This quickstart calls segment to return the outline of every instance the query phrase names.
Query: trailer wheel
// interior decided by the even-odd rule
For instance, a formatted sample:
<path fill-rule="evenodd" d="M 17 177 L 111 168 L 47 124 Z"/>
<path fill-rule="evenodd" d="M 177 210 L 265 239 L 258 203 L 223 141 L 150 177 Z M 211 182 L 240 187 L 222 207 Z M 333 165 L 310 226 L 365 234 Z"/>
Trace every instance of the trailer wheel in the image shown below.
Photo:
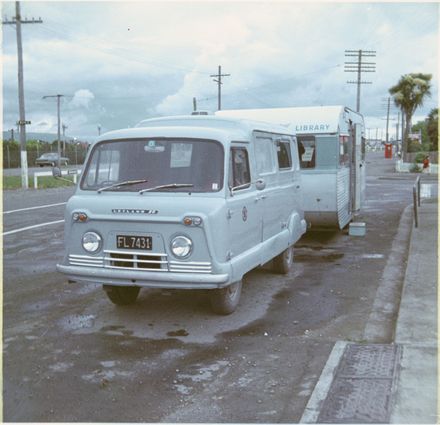
<path fill-rule="evenodd" d="M 273 269 L 276 273 L 283 274 L 288 274 L 293 264 L 293 247 L 289 247 L 279 255 L 273 259 Z"/>
<path fill-rule="evenodd" d="M 111 302 L 117 305 L 126 305 L 133 304 L 136 300 L 139 293 L 140 289 L 139 287 L 129 287 L 119 286 L 103 285 L 103 288 Z"/>
<path fill-rule="evenodd" d="M 228 315 L 234 312 L 238 305 L 240 299 L 242 287 L 242 279 L 224 288 L 211 290 L 210 295 L 211 306 L 214 312 L 221 315 Z"/>

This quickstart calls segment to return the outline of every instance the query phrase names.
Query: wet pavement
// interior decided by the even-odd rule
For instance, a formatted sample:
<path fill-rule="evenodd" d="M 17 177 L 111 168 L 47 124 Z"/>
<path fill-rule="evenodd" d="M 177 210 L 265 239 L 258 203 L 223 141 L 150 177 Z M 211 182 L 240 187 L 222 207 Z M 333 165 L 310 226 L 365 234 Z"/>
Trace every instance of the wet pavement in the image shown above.
<path fill-rule="evenodd" d="M 142 290 L 135 306 L 118 308 L 107 300 L 101 288 L 90 285 L 69 284 L 54 268 L 63 255 L 63 224 L 57 224 L 4 237 L 4 421 L 203 422 L 299 422 L 336 342 L 343 340 L 356 344 L 368 341 L 377 344 L 388 344 L 393 339 L 408 251 L 409 233 L 399 232 L 402 214 L 412 200 L 413 176 L 395 178 L 393 164 L 374 154 L 369 158 L 366 206 L 355 220 L 367 223 L 366 237 L 350 237 L 347 232 L 309 232 L 295 247 L 295 268 L 287 277 L 280 277 L 264 267 L 245 275 L 242 298 L 238 310 L 231 316 L 223 317 L 212 315 L 206 292 Z M 18 192 L 4 194 L 4 210 L 66 201 L 70 190 Z M 34 210 L 4 215 L 4 231 L 15 229 L 22 225 L 62 219 L 63 205 L 42 210 Z M 390 300 L 385 306 L 378 301 L 378 289 Z"/>

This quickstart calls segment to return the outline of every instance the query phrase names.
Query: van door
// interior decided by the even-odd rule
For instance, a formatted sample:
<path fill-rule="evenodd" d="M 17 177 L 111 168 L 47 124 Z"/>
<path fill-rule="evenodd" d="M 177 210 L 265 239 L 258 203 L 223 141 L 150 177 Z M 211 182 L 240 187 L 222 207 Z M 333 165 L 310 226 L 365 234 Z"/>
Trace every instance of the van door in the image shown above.
<path fill-rule="evenodd" d="M 281 228 L 282 216 L 284 197 L 278 181 L 278 175 L 276 161 L 276 156 L 275 139 L 272 134 L 256 133 L 254 141 L 255 160 L 257 171 L 257 178 L 265 182 L 265 188 L 258 193 L 263 205 L 263 222 L 262 241 L 266 241 L 280 232 Z"/>
<path fill-rule="evenodd" d="M 229 223 L 229 228 L 230 252 L 229 257 L 233 259 L 242 254 L 248 252 L 247 258 L 243 258 L 241 264 L 248 270 L 257 266 L 260 264 L 260 256 L 258 246 L 261 242 L 262 236 L 262 205 L 257 198 L 258 194 L 254 186 L 251 182 L 251 175 L 250 158 L 247 145 L 237 145 L 231 146 L 229 158 L 229 177 L 228 185 L 231 190 L 227 197 L 227 203 Z M 250 250 L 254 247 L 254 253 Z"/>

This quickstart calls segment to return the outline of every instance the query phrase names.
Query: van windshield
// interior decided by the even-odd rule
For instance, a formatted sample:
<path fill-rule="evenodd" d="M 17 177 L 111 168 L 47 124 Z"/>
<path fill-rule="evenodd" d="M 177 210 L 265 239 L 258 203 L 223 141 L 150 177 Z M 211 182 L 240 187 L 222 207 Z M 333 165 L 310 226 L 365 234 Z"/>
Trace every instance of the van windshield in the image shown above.
<path fill-rule="evenodd" d="M 147 138 L 116 141 L 107 141 L 101 142 L 94 146 L 86 166 L 84 175 L 81 181 L 81 190 L 98 190 L 105 187 L 107 191 L 139 192 L 152 187 L 155 192 L 217 192 L 223 188 L 223 171 L 224 155 L 223 146 L 218 142 L 212 140 L 190 139 Z"/>

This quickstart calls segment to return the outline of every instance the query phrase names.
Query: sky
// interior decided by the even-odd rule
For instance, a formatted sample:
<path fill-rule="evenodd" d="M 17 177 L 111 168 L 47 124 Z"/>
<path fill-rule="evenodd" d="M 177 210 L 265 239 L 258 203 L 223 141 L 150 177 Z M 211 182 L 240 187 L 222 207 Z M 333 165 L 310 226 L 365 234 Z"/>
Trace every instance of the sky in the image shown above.
<path fill-rule="evenodd" d="M 354 60 L 344 55 L 346 50 L 367 50 L 376 52 L 376 56 L 364 59 L 376 63 L 376 72 L 363 74 L 361 79 L 372 83 L 361 85 L 361 112 L 365 118 L 368 137 L 385 137 L 388 90 L 404 74 L 418 72 L 433 74 L 431 96 L 416 112 L 413 124 L 424 117 L 438 104 L 438 55 L 439 5 L 435 2 L 368 2 L 218 1 L 161 1 L 128 2 L 22 1 L 21 6 L 22 18 L 42 18 L 43 24 L 22 24 L 26 119 L 31 121 L 27 132 L 57 132 L 56 98 L 41 99 L 43 96 L 61 94 L 61 122 L 67 126 L 66 136 L 96 137 L 99 125 L 102 132 L 134 126 L 144 118 L 191 113 L 195 96 L 199 110 L 217 110 L 217 84 L 211 75 L 217 74 L 219 64 L 225 74 L 222 87 L 222 109 L 260 108 L 325 105 L 343 105 L 356 109 L 356 84 L 346 83 L 356 79 L 356 73 L 344 73 L 344 62 Z M 3 130 L 13 129 L 18 118 L 17 52 L 15 25 L 2 25 L 3 75 Z M 9 21 L 15 16 L 15 2 L 2 2 L 2 18 Z M 393 137 L 397 120 L 397 110 L 392 104 L 389 133 Z"/>

